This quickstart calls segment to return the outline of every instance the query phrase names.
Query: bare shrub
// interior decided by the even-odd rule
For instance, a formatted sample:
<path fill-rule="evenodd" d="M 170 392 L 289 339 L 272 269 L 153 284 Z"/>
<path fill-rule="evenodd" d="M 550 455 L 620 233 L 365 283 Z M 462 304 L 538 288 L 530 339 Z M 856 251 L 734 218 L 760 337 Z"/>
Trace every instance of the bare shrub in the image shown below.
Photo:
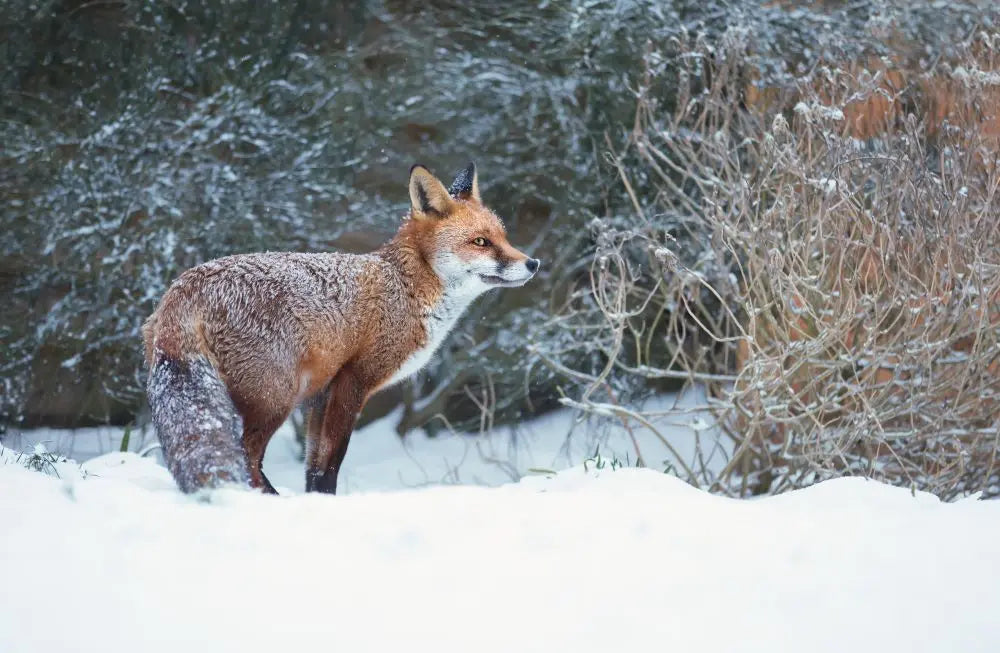
<path fill-rule="evenodd" d="M 556 321 L 579 335 L 574 355 L 589 351 L 596 365 L 591 369 L 565 367 L 566 350 L 539 350 L 542 360 L 579 384 L 563 402 L 589 412 L 614 416 L 638 428 L 650 425 L 654 416 L 622 407 L 624 397 L 649 393 L 660 379 L 704 385 L 715 423 L 733 442 L 726 465 L 685 470 L 691 483 L 732 495 L 774 493 L 844 474 L 871 477 L 953 498 L 975 492 L 998 494 L 997 444 L 1000 421 L 1000 207 L 996 132 L 997 36 L 983 33 L 964 45 L 962 57 L 897 72 L 886 57 L 875 71 L 861 65 L 816 67 L 785 87 L 756 91 L 743 33 L 731 32 L 718 43 L 679 39 L 672 57 L 650 52 L 644 85 L 668 67 L 679 75 L 679 99 L 674 107 L 660 106 L 638 86 L 636 120 L 624 146 L 610 157 L 633 204 L 633 215 L 595 224 L 597 249 L 587 281 Z M 639 200 L 654 189 L 653 205 Z"/>

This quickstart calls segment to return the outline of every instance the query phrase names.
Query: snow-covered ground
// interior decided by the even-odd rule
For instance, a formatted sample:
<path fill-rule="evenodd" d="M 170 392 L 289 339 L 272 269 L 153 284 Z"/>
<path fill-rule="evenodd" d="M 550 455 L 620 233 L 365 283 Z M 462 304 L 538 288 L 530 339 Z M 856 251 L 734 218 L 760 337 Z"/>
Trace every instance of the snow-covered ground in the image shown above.
<path fill-rule="evenodd" d="M 637 443 L 646 466 L 659 471 L 686 466 L 722 469 L 733 448 L 712 428 L 699 389 L 680 395 L 665 395 L 646 403 L 645 410 L 664 413 L 653 420 L 661 436 L 670 442 L 670 449 L 655 434 L 643 429 L 635 430 L 635 444 L 623 428 L 594 429 L 577 421 L 575 412 L 564 409 L 521 424 L 514 428 L 498 428 L 488 435 L 472 437 L 444 432 L 433 438 L 419 430 L 400 439 L 394 428 L 399 416 L 394 413 L 372 423 L 353 434 L 338 482 L 339 493 L 423 487 L 436 484 L 491 485 L 514 481 L 543 470 L 558 470 L 579 464 L 598 453 L 602 459 L 634 466 Z M 3 444 L 14 450 L 29 451 L 41 443 L 47 450 L 81 461 L 120 449 L 123 433 L 121 428 L 102 427 L 72 430 L 41 429 L 9 434 Z M 303 492 L 304 472 L 300 447 L 295 441 L 290 423 L 280 429 L 267 449 L 264 467 L 271 483 L 284 492 Z M 132 431 L 128 450 L 140 453 L 156 442 L 151 431 Z M 148 454 L 158 460 L 158 450 Z"/>
<path fill-rule="evenodd" d="M 592 445 L 547 435 L 568 425 L 566 413 L 535 422 L 514 448 L 494 438 L 482 443 L 456 436 L 398 441 L 384 422 L 356 434 L 345 470 L 349 493 L 338 497 L 300 494 L 302 469 L 286 431 L 269 455 L 269 474 L 288 496 L 270 497 L 231 489 L 196 498 L 179 494 L 163 466 L 133 453 L 112 453 L 54 467 L 59 476 L 25 470 L 8 450 L 0 462 L 0 652 L 294 651 L 672 651 L 1000 651 L 1000 569 L 995 560 L 1000 531 L 1000 502 L 963 501 L 945 505 L 928 496 L 857 479 L 842 479 L 777 497 L 740 501 L 710 496 L 660 471 L 576 465 L 562 470 Z M 601 452 L 632 445 L 612 433 Z M 56 449 L 55 434 L 32 433 L 23 440 L 45 439 Z M 525 471 L 519 483 L 503 481 Z"/>

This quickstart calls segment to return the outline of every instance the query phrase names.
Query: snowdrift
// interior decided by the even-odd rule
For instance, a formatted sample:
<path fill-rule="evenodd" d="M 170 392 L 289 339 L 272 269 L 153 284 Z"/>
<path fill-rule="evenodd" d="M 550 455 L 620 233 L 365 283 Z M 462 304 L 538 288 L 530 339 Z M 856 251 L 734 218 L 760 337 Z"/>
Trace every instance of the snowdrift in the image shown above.
<path fill-rule="evenodd" d="M 1000 539 L 1000 503 L 969 500 L 945 505 L 933 497 L 858 479 L 841 479 L 777 497 L 742 502 L 708 495 L 670 476 L 650 470 L 575 468 L 493 488 L 456 486 L 330 496 L 300 495 L 272 497 L 228 489 L 200 498 L 180 495 L 165 468 L 128 452 L 101 456 L 84 463 L 82 475 L 63 468 L 59 478 L 10 464 L 0 465 L 0 652 L 237 651 L 609 651 L 632 650 L 745 651 L 999 651 L 996 544 Z"/>

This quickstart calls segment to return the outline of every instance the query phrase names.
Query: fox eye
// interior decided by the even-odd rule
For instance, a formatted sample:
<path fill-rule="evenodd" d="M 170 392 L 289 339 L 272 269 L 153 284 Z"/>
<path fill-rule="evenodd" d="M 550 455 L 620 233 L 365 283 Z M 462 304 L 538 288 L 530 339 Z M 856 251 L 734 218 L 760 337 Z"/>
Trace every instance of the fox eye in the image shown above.
<path fill-rule="evenodd" d="M 485 247 L 490 245 L 490 241 L 483 237 L 477 237 L 471 242 L 475 245 L 479 247 Z"/>

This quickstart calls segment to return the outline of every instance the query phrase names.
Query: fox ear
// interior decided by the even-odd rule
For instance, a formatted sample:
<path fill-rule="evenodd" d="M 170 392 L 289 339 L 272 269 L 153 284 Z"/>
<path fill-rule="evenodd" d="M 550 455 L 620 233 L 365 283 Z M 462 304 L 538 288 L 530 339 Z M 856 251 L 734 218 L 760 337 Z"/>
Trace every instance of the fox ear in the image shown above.
<path fill-rule="evenodd" d="M 478 179 L 476 167 L 474 162 L 470 162 L 465 169 L 459 172 L 449 189 L 449 194 L 458 199 L 473 199 L 477 202 L 481 203 L 478 185 Z"/>
<path fill-rule="evenodd" d="M 444 185 L 425 167 L 421 165 L 415 165 L 411 168 L 409 182 L 409 191 L 411 202 L 412 213 L 414 217 L 420 217 L 427 214 L 443 217 L 449 214 L 454 206 L 454 202 Z"/>

